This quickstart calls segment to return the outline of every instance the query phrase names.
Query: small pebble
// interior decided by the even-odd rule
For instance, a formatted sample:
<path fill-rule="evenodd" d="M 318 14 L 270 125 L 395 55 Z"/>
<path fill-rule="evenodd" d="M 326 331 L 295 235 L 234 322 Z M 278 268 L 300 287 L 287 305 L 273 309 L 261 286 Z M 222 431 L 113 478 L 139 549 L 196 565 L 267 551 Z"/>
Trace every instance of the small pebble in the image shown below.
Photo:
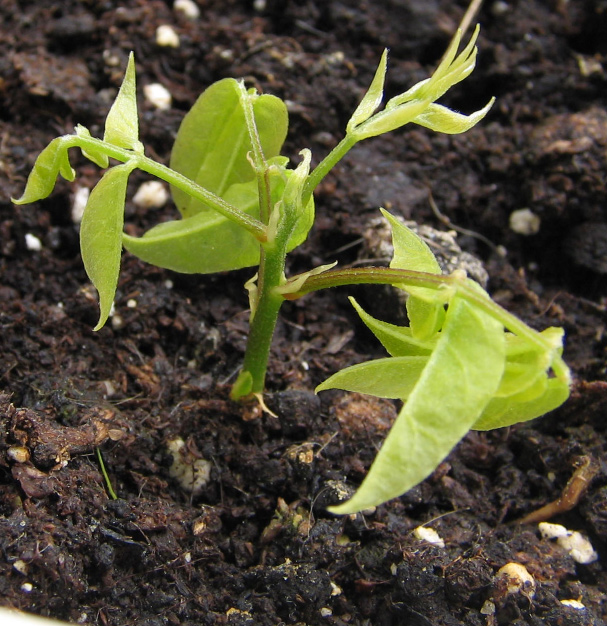
<path fill-rule="evenodd" d="M 25 236 L 25 243 L 28 250 L 33 251 L 40 251 L 42 248 L 42 244 L 40 239 L 31 233 L 27 233 Z"/>
<path fill-rule="evenodd" d="M 7 453 L 8 458 L 12 461 L 16 463 L 23 463 L 28 461 L 30 457 L 29 449 L 23 446 L 17 445 L 13 445 L 8 448 Z"/>
<path fill-rule="evenodd" d="M 209 461 L 195 457 L 187 448 L 184 440 L 180 437 L 177 437 L 167 442 L 167 448 L 174 459 L 169 469 L 170 476 L 177 481 L 183 490 L 195 496 L 201 492 L 210 479 L 211 471 L 211 464 Z"/>
<path fill-rule="evenodd" d="M 152 83 L 147 85 L 143 88 L 145 99 L 159 110 L 169 110 L 172 104 L 172 97 L 169 91 L 162 85 L 158 83 Z"/>
<path fill-rule="evenodd" d="M 528 236 L 536 234 L 539 232 L 541 224 L 540 218 L 528 208 L 523 208 L 512 212 L 509 219 L 509 225 L 511 230 L 516 233 L 524 236 Z"/>
<path fill-rule="evenodd" d="M 28 566 L 26 562 L 21 559 L 17 559 L 17 560 L 13 562 L 13 568 L 18 572 L 23 575 L 26 575 L 28 570 Z"/>
<path fill-rule="evenodd" d="M 546 522 L 542 522 L 538 524 L 538 528 L 543 539 L 555 539 L 561 537 L 567 536 L 569 532 L 565 527 L 559 524 L 555 524 Z"/>
<path fill-rule="evenodd" d="M 169 194 L 165 185 L 159 181 L 147 181 L 142 184 L 136 192 L 133 198 L 133 201 L 136 206 L 146 209 L 158 209 L 164 206 L 167 202 L 169 198 Z"/>
<path fill-rule="evenodd" d="M 169 25 L 162 25 L 157 28 L 156 33 L 156 42 L 159 46 L 164 47 L 169 47 L 178 48 L 180 44 L 179 36 L 175 30 Z"/>
<path fill-rule="evenodd" d="M 557 538 L 557 543 L 562 547 L 569 552 L 570 556 L 578 563 L 583 564 L 589 564 L 596 561 L 598 558 L 598 554 L 594 551 L 593 547 L 587 538 L 577 531 L 573 531 L 568 536 Z"/>
<path fill-rule="evenodd" d="M 565 549 L 576 562 L 582 564 L 588 564 L 597 560 L 598 556 L 589 540 L 577 531 L 571 531 L 561 525 L 543 522 L 538 525 L 540 533 L 544 539 L 556 539 L 558 545 Z"/>
<path fill-rule="evenodd" d="M 417 539 L 423 541 L 441 548 L 445 547 L 444 541 L 434 529 L 423 526 L 420 526 L 414 529 L 413 534 Z"/>
<path fill-rule="evenodd" d="M 191 0 L 175 0 L 173 7 L 174 10 L 180 13 L 189 19 L 194 20 L 200 17 L 200 10 L 196 3 Z"/>
<path fill-rule="evenodd" d="M 511 562 L 499 569 L 496 575 L 496 578 L 505 578 L 507 581 L 507 593 L 510 594 L 517 593 L 526 587 L 529 597 L 534 597 L 535 581 L 533 577 L 522 564 Z"/>
<path fill-rule="evenodd" d="M 572 599 L 567 599 L 563 600 L 560 600 L 560 603 L 565 606 L 578 610 L 582 610 L 586 608 L 584 604 L 578 600 Z"/>
<path fill-rule="evenodd" d="M 75 191 L 72 198 L 71 217 L 74 224 L 80 224 L 90 195 L 90 191 L 88 187 L 76 187 Z"/>

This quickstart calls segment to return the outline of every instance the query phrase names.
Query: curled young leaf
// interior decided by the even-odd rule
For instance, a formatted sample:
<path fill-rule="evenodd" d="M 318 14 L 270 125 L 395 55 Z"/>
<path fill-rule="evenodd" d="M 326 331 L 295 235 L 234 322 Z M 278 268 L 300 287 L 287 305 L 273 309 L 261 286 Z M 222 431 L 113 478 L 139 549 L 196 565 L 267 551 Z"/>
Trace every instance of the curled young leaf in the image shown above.
<path fill-rule="evenodd" d="M 384 322 L 373 317 L 363 310 L 353 297 L 349 297 L 350 301 L 365 324 L 382 344 L 388 353 L 393 357 L 408 356 L 428 356 L 432 351 L 436 344 L 437 336 L 430 340 L 424 340 L 414 337 L 409 327 L 403 327 Z"/>
<path fill-rule="evenodd" d="M 477 54 L 476 41 L 479 31 L 478 24 L 473 35 L 464 50 L 457 56 L 457 51 L 461 38 L 461 29 L 457 31 L 441 62 L 431 77 L 418 83 L 405 92 L 391 99 L 382 110 L 356 126 L 348 129 L 348 133 L 357 141 L 393 131 L 411 122 L 415 122 L 439 132 L 443 132 L 451 134 L 464 132 L 480 121 L 491 107 L 493 100 L 481 110 L 469 116 L 464 116 L 433 103 L 453 86 L 466 78 L 474 70 Z"/>
<path fill-rule="evenodd" d="M 95 330 L 100 329 L 106 322 L 112 306 L 118 281 L 121 256 L 125 198 L 128 178 L 135 165 L 127 163 L 109 169 L 93 189 L 86 205 L 81 224 L 80 239 L 82 257 L 86 272 L 99 294 L 100 316 Z"/>
<path fill-rule="evenodd" d="M 571 393 L 568 381 L 556 378 L 545 379 L 545 388 L 542 394 L 530 400 L 517 401 L 516 397 L 496 398 L 492 400 L 472 427 L 472 429 L 481 431 L 504 427 L 539 417 L 557 408 L 565 402 Z"/>
<path fill-rule="evenodd" d="M 21 197 L 17 199 L 12 199 L 13 203 L 20 205 L 31 203 L 48 197 L 54 188 L 58 174 L 62 175 L 66 180 L 73 181 L 75 177 L 75 172 L 71 167 L 67 151 L 71 143 L 71 136 L 67 135 L 55 139 L 40 153 L 36 160 L 33 168 L 28 177 L 26 187 Z"/>
<path fill-rule="evenodd" d="M 441 132 L 447 134 L 458 134 L 466 132 L 483 119 L 489 111 L 495 102 L 495 98 L 491 98 L 488 104 L 482 109 L 470 115 L 464 115 L 448 108 L 434 103 L 429 105 L 424 112 L 415 117 L 412 122 L 425 127 L 436 132 Z"/>
<path fill-rule="evenodd" d="M 81 148 L 83 155 L 101 168 L 104 169 L 109 166 L 109 157 L 104 153 L 99 150 L 94 150 Z M 76 127 L 76 132 L 77 136 L 87 138 L 85 139 L 91 138 L 90 131 L 85 127 L 79 124 Z"/>

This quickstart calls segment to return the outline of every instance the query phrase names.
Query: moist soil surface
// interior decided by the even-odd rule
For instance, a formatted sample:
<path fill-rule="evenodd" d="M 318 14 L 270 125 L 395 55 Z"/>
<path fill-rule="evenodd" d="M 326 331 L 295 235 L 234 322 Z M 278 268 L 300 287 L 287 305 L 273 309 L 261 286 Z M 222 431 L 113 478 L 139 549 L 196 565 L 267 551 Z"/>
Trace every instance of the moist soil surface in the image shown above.
<path fill-rule="evenodd" d="M 285 153 L 297 163 L 299 149 L 311 147 L 316 162 L 341 138 L 348 119 L 370 81 L 384 46 L 391 49 L 386 95 L 393 96 L 426 77 L 437 64 L 466 7 L 450 0 L 199 2 L 200 16 L 192 20 L 160 0 L 31 2 L 1 1 L 0 6 L 0 567 L 0 604 L 83 624 L 160 626 L 170 624 L 499 625 L 503 624 L 600 625 L 607 621 L 606 319 L 607 7 L 602 0 L 487 1 L 476 18 L 482 23 L 478 69 L 443 101 L 467 113 L 498 97 L 487 119 L 466 135 L 445 137 L 416 126 L 359 145 L 322 184 L 316 197 L 317 222 L 308 241 L 290 255 L 290 274 L 336 260 L 343 266 L 368 262 L 365 234 L 382 205 L 398 215 L 443 230 L 459 228 L 458 245 L 484 262 L 493 298 L 534 327 L 563 326 L 567 334 L 565 356 L 574 373 L 573 397 L 560 409 L 534 422 L 488 433 L 470 433 L 426 481 L 398 499 L 354 517 L 333 517 L 326 509 L 361 483 L 399 408 L 393 402 L 338 392 L 313 393 L 316 385 L 339 368 L 383 354 L 349 306 L 346 295 L 353 294 L 378 317 L 395 318 L 375 291 L 341 289 L 309 296 L 283 307 L 270 362 L 266 402 L 278 417 L 229 401 L 229 386 L 242 359 L 247 329 L 246 270 L 211 276 L 184 276 L 151 267 L 125 253 L 112 323 L 96 333 L 97 301 L 82 266 L 72 208 L 81 188 L 93 188 L 100 170 L 74 152 L 75 183 L 60 180 L 49 199 L 31 206 L 14 207 L 36 156 L 53 138 L 82 123 L 98 137 L 132 49 L 137 57 L 141 137 L 148 153 L 166 163 L 180 119 L 207 85 L 229 75 L 289 102 L 291 126 Z M 588 537 L 599 558 L 587 564 L 538 532 L 538 521 L 548 518 Z M 158 210 L 136 208 L 131 197 L 146 176 L 133 174 L 129 187 L 126 227 L 134 234 L 175 214 L 171 203 Z M 195 495 L 176 480 L 174 458 L 211 475 Z M 172 107 L 162 111 L 143 98 L 142 87 L 159 82 L 172 93 Z M 518 589 L 497 571 L 511 561 L 523 565 L 534 579 Z M 525 235 L 510 228 L 511 213 L 529 208 L 539 220 Z M 179 48 L 156 45 L 156 28 L 169 24 L 180 37 Z M 424 542 L 413 531 L 422 524 L 437 530 L 445 545 Z M 553 501 L 553 510 L 528 516 Z"/>

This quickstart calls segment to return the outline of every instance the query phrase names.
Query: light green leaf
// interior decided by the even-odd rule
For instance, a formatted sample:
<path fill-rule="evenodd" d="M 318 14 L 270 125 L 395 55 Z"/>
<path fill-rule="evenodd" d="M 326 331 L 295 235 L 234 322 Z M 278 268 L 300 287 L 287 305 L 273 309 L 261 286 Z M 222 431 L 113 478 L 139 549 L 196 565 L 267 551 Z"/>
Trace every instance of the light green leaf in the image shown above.
<path fill-rule="evenodd" d="M 410 328 L 390 324 L 377 319 L 365 312 L 355 300 L 354 298 L 350 297 L 350 301 L 365 324 L 382 344 L 389 354 L 394 357 L 405 356 L 426 356 L 430 354 L 435 347 L 437 337 L 432 340 L 421 340 L 413 336 Z"/>
<path fill-rule="evenodd" d="M 106 118 L 104 136 L 103 140 L 116 146 L 128 149 L 132 149 L 137 152 L 143 153 L 143 146 L 138 139 L 139 132 L 136 93 L 136 81 L 134 55 L 131 51 L 123 81 L 118 94 Z"/>
<path fill-rule="evenodd" d="M 514 361 L 507 360 L 503 377 L 499 387 L 496 393 L 496 397 L 507 397 L 524 392 L 537 384 L 539 380 L 546 377 L 546 370 L 548 363 L 540 351 L 535 351 L 527 354 L 526 360 Z M 541 394 L 543 390 L 540 390 L 537 395 Z"/>
<path fill-rule="evenodd" d="M 258 265 L 260 258 L 260 246 L 258 241 L 247 231 L 229 219 L 213 211 L 203 211 L 186 218 L 165 222 L 153 227 L 140 238 L 123 235 L 123 245 L 130 252 L 144 261 L 160 267 L 183 273 L 199 273 L 203 274 L 234 270 Z M 224 195 L 225 200 L 242 211 L 255 217 L 259 217 L 257 180 L 251 179 L 248 183 L 232 184 Z M 273 200 L 282 197 L 286 180 L 292 171 L 274 171 L 270 177 Z M 303 220 L 297 224 L 289 241 L 288 250 L 292 249 L 305 240 L 308 224 Z M 314 205 L 311 199 L 306 215 L 313 215 Z"/>
<path fill-rule="evenodd" d="M 383 215 L 390 224 L 392 232 L 392 239 L 394 250 L 393 258 L 390 267 L 406 269 L 410 270 L 435 274 L 441 274 L 442 270 L 436 258 L 426 243 L 416 234 L 384 209 L 380 209 Z"/>
<path fill-rule="evenodd" d="M 289 237 L 295 247 L 305 241 L 314 221 L 314 201 L 309 201 L 304 209 L 302 198 L 304 186 L 309 173 L 311 158 L 311 150 L 305 149 L 300 152 L 303 158 L 295 170 L 285 170 L 287 180 L 281 200 L 281 229 L 285 228 L 285 232 L 289 233 Z"/>
<path fill-rule="evenodd" d="M 255 175 L 247 156 L 252 149 L 240 100 L 238 82 L 233 79 L 224 79 L 207 88 L 184 118 L 180 126 L 172 152 L 170 167 L 222 198 L 231 185 L 251 181 Z M 251 95 L 256 123 L 264 156 L 268 161 L 279 154 L 287 132 L 288 116 L 286 105 L 280 99 L 270 95 Z M 172 195 L 179 210 L 185 218 L 209 209 L 183 191 L 173 187 Z"/>
<path fill-rule="evenodd" d="M 424 112 L 415 117 L 412 122 L 425 127 L 436 132 L 441 132 L 447 134 L 458 134 L 466 132 L 483 119 L 492 107 L 495 101 L 493 97 L 484 108 L 470 115 L 464 115 L 448 108 L 434 103 L 429 105 Z"/>
<path fill-rule="evenodd" d="M 434 255 L 426 243 L 415 233 L 382 208 L 382 213 L 391 225 L 394 255 L 389 267 L 425 272 L 433 274 L 441 274 L 441 269 Z M 406 290 L 409 295 L 406 306 L 413 336 L 421 340 L 426 340 L 432 337 L 442 325 L 445 313 L 442 295 L 435 290 L 418 287 L 413 288 L 409 287 Z"/>
<path fill-rule="evenodd" d="M 543 393 L 530 401 L 517 402 L 510 398 L 495 398 L 489 403 L 481 416 L 473 425 L 471 429 L 484 431 L 507 426 L 537 418 L 555 409 L 565 402 L 570 394 L 569 382 L 554 378 L 546 380 L 546 387 Z"/>
<path fill-rule="evenodd" d="M 388 49 L 384 49 L 383 53 L 371 84 L 357 108 L 351 117 L 347 125 L 347 134 L 352 133 L 357 126 L 369 119 L 382 102 L 387 64 Z"/>
<path fill-rule="evenodd" d="M 405 92 L 389 100 L 384 109 L 362 122 L 358 126 L 351 129 L 351 134 L 358 140 L 390 132 L 415 120 L 418 116 L 423 115 L 427 108 L 453 86 L 466 78 L 474 70 L 477 54 L 476 41 L 479 31 L 477 26 L 468 44 L 461 53 L 457 55 L 462 33 L 459 28 L 437 69 L 431 77 L 418 83 Z"/>
<path fill-rule="evenodd" d="M 315 389 L 316 393 L 330 389 L 336 389 L 373 395 L 379 397 L 405 400 L 411 393 L 430 357 L 416 356 L 408 356 L 406 357 L 395 357 L 379 359 L 354 365 L 341 370 L 330 377 Z"/>
<path fill-rule="evenodd" d="M 260 244 L 250 233 L 222 215 L 212 211 L 203 211 L 186 218 L 165 222 L 153 227 L 140 238 L 123 235 L 124 248 L 144 261 L 160 267 L 183 273 L 212 273 L 237 269 L 258 265 L 260 257 Z M 257 184 L 255 179 L 243 184 L 232 185 L 225 199 L 249 215 L 258 212 L 257 193 Z"/>
<path fill-rule="evenodd" d="M 67 135 L 55 139 L 40 153 L 36 160 L 33 168 L 29 175 L 24 192 L 20 198 L 11 200 L 14 204 L 21 205 L 31 203 L 48 197 L 54 188 L 58 174 L 62 175 L 66 180 L 73 181 L 75 177 L 75 172 L 70 165 L 67 148 L 71 136 Z"/>
<path fill-rule="evenodd" d="M 125 163 L 108 170 L 93 189 L 86 205 L 81 224 L 80 239 L 82 258 L 87 274 L 99 293 L 100 307 L 100 317 L 95 330 L 100 329 L 107 321 L 114 298 L 118 280 L 120 266 L 125 198 L 128 178 L 135 165 Z"/>
<path fill-rule="evenodd" d="M 367 476 L 354 496 L 348 501 L 330 509 L 334 513 L 349 514 L 380 504 L 404 493 L 429 475 L 478 419 L 498 388 L 504 369 L 505 347 L 503 326 L 487 314 L 455 295 L 449 307 L 443 331 L 434 351 L 378 454 Z"/>

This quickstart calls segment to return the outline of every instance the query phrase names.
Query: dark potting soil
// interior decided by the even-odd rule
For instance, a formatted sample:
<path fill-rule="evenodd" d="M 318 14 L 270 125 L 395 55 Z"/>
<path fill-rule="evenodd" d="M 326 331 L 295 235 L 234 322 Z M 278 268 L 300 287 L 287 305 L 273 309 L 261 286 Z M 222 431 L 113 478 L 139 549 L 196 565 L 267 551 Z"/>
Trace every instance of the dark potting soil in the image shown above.
<path fill-rule="evenodd" d="M 415 127 L 360 144 L 323 184 L 316 198 L 318 220 L 309 240 L 290 256 L 291 273 L 335 260 L 344 265 L 359 262 L 363 233 L 381 205 L 408 219 L 449 230 L 433 207 L 466 232 L 457 236 L 461 247 L 484 261 L 494 299 L 535 327 L 563 326 L 567 331 L 566 358 L 576 375 L 572 397 L 560 410 L 532 423 L 490 433 L 471 433 L 426 481 L 398 499 L 356 517 L 333 517 L 324 508 L 358 486 L 398 411 L 394 403 L 340 392 L 312 393 L 316 385 L 339 368 L 382 353 L 348 306 L 346 289 L 310 296 L 284 307 L 272 352 L 266 400 L 278 418 L 230 402 L 227 389 L 242 358 L 247 328 L 246 270 L 218 276 L 182 276 L 148 266 L 125 254 L 113 322 L 95 334 L 97 304 L 79 257 L 78 234 L 70 213 L 75 192 L 98 181 L 100 171 L 75 153 L 76 182 L 59 181 L 51 197 L 33 206 L 14 207 L 36 156 L 49 141 L 80 123 L 99 135 L 131 50 L 135 50 L 139 87 L 158 81 L 172 93 L 173 106 L 163 112 L 140 97 L 141 137 L 149 153 L 166 163 L 179 121 L 201 91 L 215 80 L 232 75 L 288 101 L 292 124 L 285 152 L 295 160 L 305 146 L 318 158 L 338 141 L 386 45 L 390 50 L 387 96 L 397 94 L 432 72 L 465 10 L 464 1 L 199 1 L 200 18 L 190 20 L 160 0 L 29 2 L 0 1 L 0 391 L 0 604 L 84 624 L 160 626 L 166 624 L 487 625 L 601 625 L 607 618 L 606 322 L 607 8 L 602 0 L 487 1 L 480 11 L 479 67 L 444 99 L 447 105 L 469 113 L 498 97 L 491 114 L 469 134 L 449 137 Z M 585 565 L 538 532 L 537 522 L 519 523 L 525 516 L 559 498 L 566 503 L 551 520 L 586 535 L 600 558 Z M 176 481 L 169 443 L 181 436 L 185 462 L 210 461 L 210 480 L 195 497 Z M 133 206 L 129 192 L 127 221 L 135 233 L 169 216 L 173 208 L 144 211 Z M 510 561 L 524 565 L 535 581 L 512 593 L 497 571 Z M 524 236 L 508 227 L 512 212 L 526 207 L 541 220 L 538 232 Z M 156 28 L 170 24 L 181 39 L 177 49 L 156 45 Z M 429 545 L 412 532 L 423 523 L 437 530 L 445 545 Z M 111 499 L 94 450 L 99 449 L 118 500 Z M 134 192 L 145 176 L 134 174 L 129 189 Z M 577 600 L 586 608 L 573 608 L 562 600 Z M 361 302 L 376 297 L 357 290 Z"/>

